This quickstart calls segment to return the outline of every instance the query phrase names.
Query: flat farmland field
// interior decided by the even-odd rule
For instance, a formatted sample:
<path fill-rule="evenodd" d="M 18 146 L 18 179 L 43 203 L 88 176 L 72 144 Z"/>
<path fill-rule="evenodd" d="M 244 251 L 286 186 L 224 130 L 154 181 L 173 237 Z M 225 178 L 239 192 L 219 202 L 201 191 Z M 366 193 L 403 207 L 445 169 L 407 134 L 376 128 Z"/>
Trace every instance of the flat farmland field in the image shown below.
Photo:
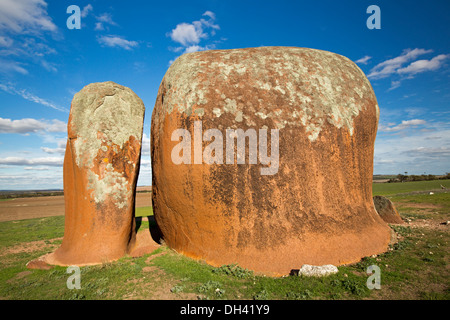
<path fill-rule="evenodd" d="M 0 199 L 0 221 L 7 221 L 27 219 L 64 215 L 64 196 L 60 195 L 61 196 L 51 196 L 29 197 L 5 199 Z M 136 195 L 136 208 L 148 207 L 151 206 L 151 192 L 138 192 Z"/>

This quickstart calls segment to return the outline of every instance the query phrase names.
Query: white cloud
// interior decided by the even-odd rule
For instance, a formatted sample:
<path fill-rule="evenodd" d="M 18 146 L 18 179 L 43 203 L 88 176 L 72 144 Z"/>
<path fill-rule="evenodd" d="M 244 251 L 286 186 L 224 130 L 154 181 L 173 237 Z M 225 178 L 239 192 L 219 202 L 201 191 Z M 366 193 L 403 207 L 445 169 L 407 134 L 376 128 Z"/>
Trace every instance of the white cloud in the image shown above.
<path fill-rule="evenodd" d="M 41 147 L 41 150 L 49 154 L 59 154 L 64 155 L 65 153 L 67 141 L 67 139 L 60 139 L 60 140 L 53 141 L 57 143 L 57 148 L 55 148 Z"/>
<path fill-rule="evenodd" d="M 110 13 L 104 13 L 99 16 L 96 17 L 96 18 L 98 21 L 113 25 L 117 25 L 117 23 L 113 21 L 112 16 Z"/>
<path fill-rule="evenodd" d="M 9 47 L 13 44 L 13 40 L 10 38 L 6 36 L 0 36 L 0 47 Z"/>
<path fill-rule="evenodd" d="M 392 59 L 387 60 L 379 64 L 372 68 L 370 74 L 369 72 L 368 78 L 378 79 L 387 77 L 392 74 L 395 74 L 404 64 L 413 60 L 417 58 L 418 56 L 432 52 L 432 50 L 428 50 L 415 48 L 414 50 L 408 49 L 403 51 L 401 55 Z"/>
<path fill-rule="evenodd" d="M 174 41 L 182 45 L 174 48 L 169 46 L 169 50 L 175 52 L 182 52 L 182 54 L 206 50 L 211 50 L 216 48 L 215 43 L 219 43 L 221 41 L 216 41 L 212 44 L 200 45 L 201 41 L 215 35 L 215 30 L 220 29 L 220 26 L 214 23 L 216 17 L 214 13 L 210 11 L 205 11 L 202 16 L 205 16 L 209 18 L 208 20 L 201 18 L 200 20 L 189 23 L 184 22 L 177 25 L 171 32 L 166 34 L 168 36 Z M 169 61 L 169 66 L 175 61 L 177 56 Z"/>
<path fill-rule="evenodd" d="M 380 79 L 395 75 L 397 78 L 391 81 L 391 87 L 387 90 L 389 91 L 393 90 L 401 86 L 401 82 L 405 79 L 412 79 L 416 74 L 428 71 L 435 71 L 439 69 L 444 65 L 443 61 L 450 57 L 450 54 L 440 54 L 429 60 L 424 59 L 420 60 L 416 60 L 419 56 L 433 52 L 433 50 L 429 50 L 416 48 L 412 50 L 407 48 L 400 56 L 387 60 L 378 64 L 370 70 L 370 72 L 367 77 L 370 79 Z M 365 59 L 363 58 L 359 60 Z"/>
<path fill-rule="evenodd" d="M 84 7 L 83 8 L 80 15 L 81 15 L 82 18 L 85 18 L 92 10 L 93 12 L 93 8 L 91 4 L 89 4 Z"/>
<path fill-rule="evenodd" d="M 184 52 L 185 53 L 198 52 L 196 51 L 210 50 L 215 48 L 215 45 L 208 45 L 203 47 L 198 45 L 194 45 L 187 47 Z"/>
<path fill-rule="evenodd" d="M 385 126 L 380 124 L 378 130 L 381 132 L 394 132 L 399 131 L 412 127 L 426 124 L 426 121 L 421 119 L 414 119 L 410 120 L 403 120 L 400 124 L 393 126 Z"/>
<path fill-rule="evenodd" d="M 193 45 L 183 48 L 185 47 L 179 47 L 171 50 L 171 51 L 178 52 L 184 49 L 184 50 L 182 53 L 182 54 L 195 52 L 207 50 L 211 50 L 216 48 L 215 44 L 209 44 L 211 45 L 201 46 L 197 45 Z M 168 62 L 168 66 L 169 66 L 180 56 L 178 56 Z"/>
<path fill-rule="evenodd" d="M 393 90 L 399 87 L 400 87 L 401 83 L 401 81 L 399 80 L 393 80 L 395 81 L 391 81 L 391 87 L 387 90 L 389 91 Z"/>
<path fill-rule="evenodd" d="M 22 169 L 27 170 L 40 171 L 44 171 L 53 170 L 52 168 L 48 167 L 25 167 Z"/>
<path fill-rule="evenodd" d="M 16 60 L 25 61 L 27 65 L 31 62 L 38 65 L 42 66 L 46 71 L 57 72 L 55 65 L 47 60 L 46 56 L 56 54 L 56 50 L 48 45 L 42 35 L 38 35 L 34 37 L 24 34 L 16 35 L 14 40 L 6 36 L 0 36 L 0 56 L 5 58 L 0 60 L 0 72 L 8 74 L 12 72 L 16 72 L 22 74 L 28 74 L 28 70 L 22 66 L 23 62 L 19 62 Z"/>
<path fill-rule="evenodd" d="M 63 189 L 63 176 L 62 167 L 57 167 L 53 166 L 52 168 L 38 167 L 31 167 L 19 168 L 21 169 L 25 169 L 30 172 L 19 172 L 9 173 L 10 167 L 4 175 L 5 169 L 0 176 L 0 184 L 2 189 L 19 190 L 17 189 L 26 190 L 60 189 Z"/>
<path fill-rule="evenodd" d="M 147 67 L 146 63 L 144 62 L 139 61 L 135 61 L 133 64 L 133 69 L 135 72 L 139 72 L 140 73 L 145 72 L 145 71 Z"/>
<path fill-rule="evenodd" d="M 102 23 L 101 22 L 97 22 L 95 25 L 94 31 L 95 30 L 101 31 L 104 30 L 104 27 Z"/>
<path fill-rule="evenodd" d="M 448 159 L 450 155 L 450 131 L 449 124 L 442 122 L 428 122 L 424 125 L 429 130 L 425 131 L 419 130 L 410 131 L 406 134 L 398 134 L 378 135 L 375 144 L 374 172 L 380 174 L 384 173 L 389 174 L 395 174 L 407 171 L 411 174 L 423 174 L 424 172 L 436 174 L 441 174 L 450 171 Z"/>
<path fill-rule="evenodd" d="M 17 120 L 6 119 L 0 118 L 0 133 L 18 133 L 23 134 L 27 133 L 40 131 L 45 129 L 45 123 L 35 119 L 30 119 L 28 118 Z"/>
<path fill-rule="evenodd" d="M 65 153 L 65 148 L 55 148 L 41 147 L 41 150 L 45 152 L 45 153 L 52 154 L 60 154 L 64 155 Z"/>
<path fill-rule="evenodd" d="M 450 147 L 418 147 L 412 149 L 403 151 L 402 153 L 411 156 L 418 156 L 422 157 L 425 156 L 428 158 L 445 157 L 450 157 Z"/>
<path fill-rule="evenodd" d="M 42 42 L 37 42 L 35 38 L 25 38 L 23 41 L 22 50 L 24 51 L 30 56 L 37 56 L 42 57 L 46 55 L 55 54 L 56 50 L 53 48 Z M 19 53 L 24 54 L 24 52 Z"/>
<path fill-rule="evenodd" d="M 7 57 L 24 57 L 35 61 L 39 61 L 44 56 L 57 53 L 55 49 L 42 42 L 38 41 L 34 38 L 28 37 L 23 37 L 18 41 L 13 42 L 16 45 L 11 45 L 7 47 L 0 48 L 0 56 Z"/>
<path fill-rule="evenodd" d="M 24 89 L 17 89 L 10 85 L 8 85 L 0 84 L 0 89 L 8 93 L 18 95 L 25 99 L 29 101 L 31 101 L 56 110 L 64 112 L 68 112 L 68 110 L 64 108 L 58 106 L 53 103 L 39 97 L 35 95 L 30 93 Z"/>
<path fill-rule="evenodd" d="M 56 68 L 54 63 L 50 63 L 47 61 L 43 59 L 41 60 L 41 64 L 47 71 L 56 72 L 58 71 L 57 68 Z"/>
<path fill-rule="evenodd" d="M 188 47 L 187 47 L 184 52 L 184 53 L 188 53 L 195 52 L 203 50 L 203 47 L 197 45 L 193 45 Z"/>
<path fill-rule="evenodd" d="M 96 17 L 96 19 L 97 21 L 95 25 L 95 30 L 105 30 L 105 25 L 119 26 L 118 25 L 114 20 L 113 22 L 112 15 L 109 13 L 104 13 Z"/>
<path fill-rule="evenodd" d="M 214 24 L 215 17 L 214 13 L 210 11 L 206 11 L 202 16 L 207 16 L 211 19 L 207 20 L 201 18 L 200 20 L 189 23 L 184 22 L 177 25 L 168 35 L 173 41 L 177 42 L 186 47 L 191 47 L 191 46 L 199 44 L 202 39 L 208 38 L 208 33 L 203 30 L 210 29 L 211 34 L 213 35 L 215 29 L 220 29 L 219 25 Z"/>
<path fill-rule="evenodd" d="M 122 48 L 126 50 L 130 50 L 133 48 L 139 46 L 138 42 L 126 40 L 125 38 L 118 36 L 110 35 L 106 35 L 108 36 L 101 36 L 97 38 L 98 42 L 109 47 L 118 47 Z"/>
<path fill-rule="evenodd" d="M 53 119 L 50 124 L 48 124 L 45 131 L 50 132 L 66 132 L 67 130 L 67 123 L 56 119 Z"/>
<path fill-rule="evenodd" d="M 15 72 L 25 75 L 28 74 L 28 71 L 17 63 L 13 61 L 7 61 L 0 59 L 0 72 L 8 74 L 8 73 Z"/>
<path fill-rule="evenodd" d="M 63 157 L 47 157 L 33 158 L 11 157 L 8 157 L 4 158 L 0 158 L 0 164 L 8 165 L 21 166 L 32 166 L 37 165 L 42 166 L 40 165 L 53 166 L 62 166 L 64 161 Z"/>
<path fill-rule="evenodd" d="M 40 131 L 55 132 L 66 132 L 67 128 L 67 124 L 65 122 L 55 119 L 50 121 L 44 120 L 38 120 L 30 118 L 27 118 L 15 120 L 0 118 L 0 133 L 19 133 L 17 134 L 35 133 Z"/>
<path fill-rule="evenodd" d="M 200 42 L 201 38 L 207 37 L 207 35 L 203 32 L 202 28 L 197 27 L 193 24 L 185 23 L 181 23 L 176 26 L 176 28 L 172 30 L 170 36 L 172 40 L 181 44 L 184 46 L 188 46 L 190 44 L 196 44 Z"/>
<path fill-rule="evenodd" d="M 409 116 L 407 117 L 414 117 L 423 114 L 427 113 L 427 109 L 426 108 L 418 107 L 409 107 L 404 109 L 405 113 Z"/>
<path fill-rule="evenodd" d="M 45 55 L 57 53 L 55 49 L 50 47 L 46 44 L 45 36 L 50 34 L 53 39 L 62 39 L 62 34 L 47 13 L 47 2 L 43 0 L 0 0 L 0 55 L 6 59 L 0 61 L 0 72 L 8 74 L 17 73 L 24 75 L 28 74 L 28 70 L 21 65 L 25 60 L 30 61 L 45 68 L 47 71 L 56 72 L 57 70 L 54 65 L 43 59 Z"/>
<path fill-rule="evenodd" d="M 442 65 L 444 60 L 445 60 L 450 57 L 450 55 L 446 55 L 442 54 L 435 57 L 430 60 L 418 60 L 413 62 L 409 65 L 406 67 L 397 70 L 398 75 L 399 74 L 408 74 L 412 75 L 423 72 L 428 71 L 433 71 L 439 69 Z"/>
<path fill-rule="evenodd" d="M 169 47 L 169 50 L 173 52 L 179 52 L 183 50 L 185 48 L 181 46 L 178 47 Z"/>
<path fill-rule="evenodd" d="M 216 18 L 215 13 L 214 13 L 210 11 L 205 11 L 207 12 L 203 13 L 203 16 L 208 16 L 213 20 L 217 19 Z"/>
<path fill-rule="evenodd" d="M 52 21 L 47 12 L 47 3 L 43 0 L 2 0 L 0 3 L 0 29 L 16 33 L 39 33 L 42 31 L 49 31 L 53 32 L 57 30 L 57 26 Z"/>
<path fill-rule="evenodd" d="M 142 148 L 141 153 L 144 155 L 150 155 L 150 137 L 146 134 L 144 132 L 142 139 Z"/>
<path fill-rule="evenodd" d="M 142 157 L 141 160 L 139 174 L 137 184 L 139 186 L 147 186 L 152 184 L 152 176 L 151 159 L 148 157 Z M 142 155 L 145 155 L 144 151 Z"/>
<path fill-rule="evenodd" d="M 355 61 L 355 63 L 363 64 L 367 64 L 368 62 L 372 57 L 366 55 L 366 56 Z"/>
<path fill-rule="evenodd" d="M 401 97 L 402 100 L 407 99 L 412 97 L 417 96 L 417 93 L 410 93 L 412 94 L 407 94 L 403 95 L 402 99 Z"/>

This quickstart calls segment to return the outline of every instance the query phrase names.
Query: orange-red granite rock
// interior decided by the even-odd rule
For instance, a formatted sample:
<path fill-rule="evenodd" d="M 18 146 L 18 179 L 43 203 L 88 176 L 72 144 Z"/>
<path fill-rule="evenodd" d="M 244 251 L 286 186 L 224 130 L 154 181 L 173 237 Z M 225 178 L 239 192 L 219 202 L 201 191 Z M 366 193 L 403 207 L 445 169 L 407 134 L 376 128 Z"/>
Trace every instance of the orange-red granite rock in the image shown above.
<path fill-rule="evenodd" d="M 71 107 L 68 124 L 68 138 L 64 162 L 65 231 L 61 247 L 45 258 L 46 263 L 60 265 L 85 265 L 101 263 L 116 260 L 133 250 L 136 245 L 135 220 L 134 220 L 136 184 L 140 165 L 142 134 L 145 108 L 141 99 L 130 89 L 112 82 L 89 84 L 74 96 Z"/>
<path fill-rule="evenodd" d="M 237 263 L 242 267 L 272 275 L 283 275 L 306 264 L 317 265 L 331 264 L 338 265 L 359 261 L 362 257 L 386 251 L 390 238 L 390 229 L 375 211 L 372 198 L 373 153 L 379 115 L 376 97 L 366 76 L 352 61 L 338 54 L 313 49 L 286 47 L 262 47 L 256 48 L 196 52 L 182 55 L 170 66 L 161 83 L 152 116 L 151 145 L 154 215 L 166 243 L 178 252 L 214 265 Z M 227 158 L 226 139 L 248 133 L 254 128 L 258 143 L 268 141 L 254 149 L 246 138 L 246 154 L 251 153 L 253 157 Z M 279 136 L 279 148 L 275 144 L 277 131 Z M 243 129 L 233 133 L 227 129 Z M 267 139 L 261 134 L 267 129 Z"/>

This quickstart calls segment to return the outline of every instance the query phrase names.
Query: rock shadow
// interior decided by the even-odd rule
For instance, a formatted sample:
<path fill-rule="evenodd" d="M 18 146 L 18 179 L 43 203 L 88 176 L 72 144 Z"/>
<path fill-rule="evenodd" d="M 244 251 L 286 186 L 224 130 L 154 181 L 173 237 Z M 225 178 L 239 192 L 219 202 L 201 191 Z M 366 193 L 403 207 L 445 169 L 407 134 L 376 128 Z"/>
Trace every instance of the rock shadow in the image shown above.
<path fill-rule="evenodd" d="M 148 228 L 151 236 L 154 241 L 159 244 L 161 244 L 162 240 L 162 234 L 155 220 L 154 216 L 147 216 L 147 217 L 149 224 Z M 142 224 L 142 221 L 143 217 L 135 217 L 136 224 L 135 230 L 137 233 L 140 228 Z"/>

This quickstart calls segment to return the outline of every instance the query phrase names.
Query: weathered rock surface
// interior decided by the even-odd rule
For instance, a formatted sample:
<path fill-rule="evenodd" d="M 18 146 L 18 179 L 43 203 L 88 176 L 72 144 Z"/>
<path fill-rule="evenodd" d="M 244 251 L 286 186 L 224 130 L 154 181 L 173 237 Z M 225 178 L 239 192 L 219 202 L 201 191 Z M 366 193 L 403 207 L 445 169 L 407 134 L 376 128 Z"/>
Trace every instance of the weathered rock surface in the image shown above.
<path fill-rule="evenodd" d="M 65 230 L 61 247 L 45 258 L 47 263 L 61 265 L 83 265 L 100 263 L 115 260 L 130 252 L 136 247 L 135 224 L 134 218 L 136 185 L 140 162 L 143 125 L 145 108 L 143 102 L 132 90 L 112 82 L 89 84 L 74 96 L 71 107 L 68 124 L 68 138 L 65 155 L 64 166 Z"/>
<path fill-rule="evenodd" d="M 51 270 L 54 266 L 47 264 L 45 261 L 46 256 L 44 256 L 40 259 L 38 258 L 27 263 L 26 266 L 29 269 L 34 269 L 47 270 Z"/>
<path fill-rule="evenodd" d="M 375 211 L 372 198 L 373 151 L 379 115 L 379 109 L 372 87 L 362 71 L 347 58 L 330 52 L 303 48 L 264 47 L 247 49 L 203 51 L 182 55 L 170 67 L 161 83 L 152 117 L 151 141 L 154 215 L 166 243 L 171 247 L 188 256 L 204 260 L 213 265 L 236 263 L 245 268 L 271 275 L 282 275 L 302 264 L 320 265 L 329 264 L 338 265 L 359 261 L 362 257 L 386 251 L 390 238 L 389 228 Z M 242 133 L 227 133 L 227 129 L 255 130 L 259 144 L 257 152 L 246 143 L 246 154 L 259 155 L 257 162 L 233 158 L 229 165 L 225 140 Z M 223 134 L 223 149 L 219 135 L 214 136 L 215 148 L 210 134 L 206 134 L 202 143 L 201 134 L 210 129 Z M 190 132 L 180 139 L 178 129 L 184 129 Z M 261 156 L 267 148 L 270 161 Z M 186 140 L 188 148 L 178 148 Z M 260 133 L 267 128 L 267 139 Z M 276 128 L 279 136 L 277 149 Z"/>
<path fill-rule="evenodd" d="M 399 224 L 403 224 L 404 222 L 393 204 L 388 198 L 381 196 L 374 196 L 373 199 L 374 205 L 377 212 L 380 216 L 386 223 Z"/>

